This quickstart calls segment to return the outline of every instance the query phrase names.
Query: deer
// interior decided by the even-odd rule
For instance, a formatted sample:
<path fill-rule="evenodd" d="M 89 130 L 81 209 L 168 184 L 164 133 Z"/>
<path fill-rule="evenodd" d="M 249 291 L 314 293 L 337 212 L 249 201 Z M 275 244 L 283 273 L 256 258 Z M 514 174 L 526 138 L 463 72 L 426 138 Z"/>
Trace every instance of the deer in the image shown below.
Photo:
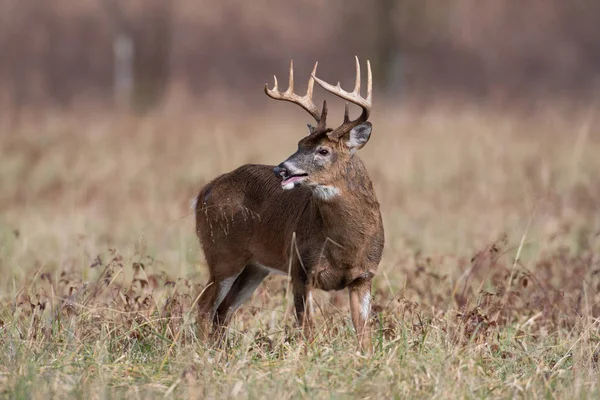
<path fill-rule="evenodd" d="M 299 96 L 294 91 L 293 61 L 289 62 L 289 87 L 284 93 L 279 90 L 276 75 L 273 90 L 265 84 L 265 94 L 273 99 L 294 103 L 310 114 L 316 122 L 315 126 L 308 124 L 308 135 L 299 140 L 297 151 L 276 166 L 269 165 L 247 164 L 217 177 L 202 188 L 195 200 L 196 231 L 204 253 L 210 277 L 198 300 L 198 328 L 204 338 L 211 328 L 213 332 L 227 327 L 233 313 L 246 301 L 269 274 L 283 274 L 289 276 L 297 323 L 307 338 L 313 335 L 312 309 L 312 290 L 336 291 L 348 288 L 351 318 L 360 349 L 368 352 L 371 347 L 369 323 L 372 281 L 381 259 L 384 245 L 384 232 L 380 206 L 366 168 L 356 153 L 369 142 L 373 125 L 368 121 L 372 106 L 372 75 L 370 62 L 367 62 L 367 97 L 361 97 L 361 75 L 359 58 L 355 56 L 356 66 L 355 88 L 351 93 L 343 90 L 339 82 L 336 87 L 316 77 L 318 62 L 313 67 L 305 96 Z M 312 101 L 314 82 L 326 91 L 346 101 L 343 123 L 334 129 L 327 127 L 327 101 L 323 102 L 321 112 Z M 351 121 L 349 114 L 349 102 L 362 108 L 361 115 Z"/>

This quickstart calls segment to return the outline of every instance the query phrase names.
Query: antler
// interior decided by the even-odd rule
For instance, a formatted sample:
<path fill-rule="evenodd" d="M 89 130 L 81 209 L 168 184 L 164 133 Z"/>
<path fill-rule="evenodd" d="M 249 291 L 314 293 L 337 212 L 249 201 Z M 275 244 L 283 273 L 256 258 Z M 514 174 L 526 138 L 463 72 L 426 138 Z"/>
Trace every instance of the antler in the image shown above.
<path fill-rule="evenodd" d="M 348 92 L 343 90 L 339 82 L 334 86 L 316 77 L 316 66 L 311 76 L 323 89 L 339 97 L 348 101 L 345 105 L 344 123 L 328 135 L 332 138 L 339 139 L 356 126 L 367 121 L 369 117 L 372 105 L 372 75 L 370 63 L 371 62 L 367 61 L 367 71 L 368 75 L 367 90 L 367 97 L 363 98 L 360 93 L 361 85 L 361 72 L 359 60 L 355 55 L 356 65 L 356 73 L 355 86 L 353 92 Z M 362 108 L 362 114 L 356 119 L 351 121 L 349 117 L 349 106 L 348 102 L 358 105 Z"/>
<path fill-rule="evenodd" d="M 327 110 L 325 102 L 322 110 L 320 113 L 312 99 L 313 89 L 318 62 L 316 62 L 308 82 L 307 93 L 301 97 L 294 93 L 294 83 L 293 60 L 290 61 L 289 78 L 289 84 L 288 89 L 284 92 L 279 92 L 277 78 L 274 74 L 274 85 L 273 89 L 269 89 L 267 84 L 265 84 L 265 94 L 276 100 L 282 100 L 291 102 L 300 106 L 310 114 L 318 122 L 319 126 L 325 128 L 326 126 L 326 118 Z"/>

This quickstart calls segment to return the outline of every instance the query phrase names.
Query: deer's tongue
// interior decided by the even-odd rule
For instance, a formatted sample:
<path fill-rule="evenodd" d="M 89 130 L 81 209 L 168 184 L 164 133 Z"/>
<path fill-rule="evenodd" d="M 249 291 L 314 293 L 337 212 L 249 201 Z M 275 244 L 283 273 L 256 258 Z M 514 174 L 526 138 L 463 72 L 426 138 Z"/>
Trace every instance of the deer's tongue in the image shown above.
<path fill-rule="evenodd" d="M 281 183 L 282 185 L 286 185 L 287 184 L 292 183 L 303 180 L 306 176 L 307 175 L 302 175 L 300 176 L 292 176 L 283 180 Z"/>

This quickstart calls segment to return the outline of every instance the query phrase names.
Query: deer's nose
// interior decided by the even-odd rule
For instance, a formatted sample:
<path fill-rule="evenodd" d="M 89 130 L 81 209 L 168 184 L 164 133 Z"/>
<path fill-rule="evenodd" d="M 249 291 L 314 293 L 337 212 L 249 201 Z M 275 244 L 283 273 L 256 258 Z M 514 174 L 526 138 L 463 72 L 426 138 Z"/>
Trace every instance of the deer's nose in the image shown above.
<path fill-rule="evenodd" d="M 273 171 L 276 177 L 280 178 L 284 178 L 288 173 L 287 169 L 284 165 L 284 163 L 281 163 L 273 169 Z"/>

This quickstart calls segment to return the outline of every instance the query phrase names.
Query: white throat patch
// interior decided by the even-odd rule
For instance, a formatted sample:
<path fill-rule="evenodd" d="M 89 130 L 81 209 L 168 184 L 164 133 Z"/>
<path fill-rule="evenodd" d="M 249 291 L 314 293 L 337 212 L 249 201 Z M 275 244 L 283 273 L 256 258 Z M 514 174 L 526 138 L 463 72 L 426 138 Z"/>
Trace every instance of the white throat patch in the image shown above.
<path fill-rule="evenodd" d="M 314 196 L 321 200 L 325 201 L 329 201 L 341 195 L 339 189 L 333 186 L 323 185 L 319 185 L 313 188 Z"/>

